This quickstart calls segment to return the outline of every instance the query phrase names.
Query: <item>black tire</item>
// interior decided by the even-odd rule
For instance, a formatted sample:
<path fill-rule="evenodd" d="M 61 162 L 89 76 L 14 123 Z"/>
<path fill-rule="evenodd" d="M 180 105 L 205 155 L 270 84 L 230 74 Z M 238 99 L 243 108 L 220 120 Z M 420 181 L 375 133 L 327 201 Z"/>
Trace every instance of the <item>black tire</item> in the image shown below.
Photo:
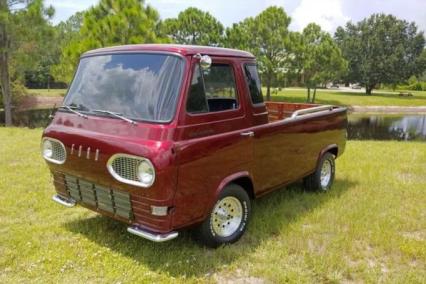
<path fill-rule="evenodd" d="M 198 226 L 195 230 L 195 238 L 204 245 L 208 247 L 215 248 L 223 244 L 233 243 L 239 240 L 245 231 L 251 214 L 251 201 L 246 191 L 241 186 L 234 184 L 229 184 L 223 189 L 218 198 L 210 213 L 203 223 Z M 225 202 L 230 201 L 236 205 L 237 205 L 237 199 L 241 206 L 242 207 L 237 208 L 242 210 L 235 215 L 241 215 L 241 221 L 237 224 L 239 217 L 227 219 L 236 212 L 230 210 L 225 213 L 224 209 L 220 212 L 217 211 L 220 206 L 226 205 L 225 208 L 235 208 Z M 227 232 L 232 232 L 230 235 L 222 234 L 217 231 L 222 230 L 221 226 L 219 226 L 220 222 L 228 223 L 222 226 L 227 226 L 226 229 L 230 228 Z M 233 220 L 232 225 L 229 221 Z M 214 228 L 215 226 L 219 228 Z"/>
<path fill-rule="evenodd" d="M 304 178 L 303 182 L 305 190 L 314 191 L 328 191 L 331 187 L 334 181 L 335 173 L 335 156 L 327 151 L 321 158 L 314 173 Z M 329 179 L 327 183 L 322 182 L 321 174 L 322 170 L 326 163 L 329 163 L 330 167 L 330 174 Z M 326 181 L 328 180 L 323 180 Z"/>

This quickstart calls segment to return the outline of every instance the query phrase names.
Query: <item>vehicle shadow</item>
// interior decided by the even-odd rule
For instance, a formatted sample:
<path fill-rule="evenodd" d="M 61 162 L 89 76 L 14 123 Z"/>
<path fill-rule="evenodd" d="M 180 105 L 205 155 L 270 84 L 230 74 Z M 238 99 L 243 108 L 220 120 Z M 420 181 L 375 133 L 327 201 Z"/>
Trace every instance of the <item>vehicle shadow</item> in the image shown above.
<path fill-rule="evenodd" d="M 164 243 L 154 243 L 130 234 L 126 232 L 126 225 L 103 216 L 97 216 L 65 223 L 65 228 L 74 233 L 81 234 L 96 243 L 135 261 L 140 265 L 146 266 L 153 271 L 160 271 L 174 277 L 184 277 L 210 275 L 222 268 L 248 256 L 269 239 L 277 235 L 291 224 L 330 200 L 337 198 L 354 188 L 356 183 L 352 181 L 336 179 L 331 191 L 326 193 L 304 192 L 300 183 L 293 184 L 284 189 L 278 190 L 254 201 L 253 206 L 253 217 L 246 233 L 239 242 L 216 249 L 209 249 L 201 246 L 192 239 L 189 231 L 182 232 L 178 238 Z"/>

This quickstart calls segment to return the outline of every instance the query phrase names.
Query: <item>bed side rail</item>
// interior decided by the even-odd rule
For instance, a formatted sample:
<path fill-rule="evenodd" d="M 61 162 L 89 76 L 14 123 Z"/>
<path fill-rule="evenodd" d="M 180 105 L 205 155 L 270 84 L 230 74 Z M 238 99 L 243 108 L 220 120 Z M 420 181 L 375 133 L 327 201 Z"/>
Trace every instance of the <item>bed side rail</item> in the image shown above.
<path fill-rule="evenodd" d="M 297 110 L 293 112 L 293 113 L 290 117 L 290 119 L 294 119 L 295 118 L 304 116 L 310 114 L 327 111 L 332 111 L 334 108 L 334 106 L 330 105 L 323 105 L 321 106 L 314 107 L 303 109 Z"/>

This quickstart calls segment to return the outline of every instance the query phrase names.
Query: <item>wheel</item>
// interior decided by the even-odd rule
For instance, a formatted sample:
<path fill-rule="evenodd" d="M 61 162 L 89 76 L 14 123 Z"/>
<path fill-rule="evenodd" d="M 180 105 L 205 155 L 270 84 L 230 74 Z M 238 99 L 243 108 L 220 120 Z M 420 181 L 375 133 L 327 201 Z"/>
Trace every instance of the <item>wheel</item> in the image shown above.
<path fill-rule="evenodd" d="M 335 175 L 335 156 L 328 152 L 322 156 L 314 173 L 304 178 L 304 185 L 305 189 L 313 191 L 314 190 L 328 191 L 331 187 L 333 183 Z"/>
<path fill-rule="evenodd" d="M 223 189 L 209 215 L 199 227 L 195 230 L 195 237 L 206 246 L 216 248 L 222 244 L 233 243 L 239 240 L 245 231 L 251 212 L 251 204 L 250 199 L 246 191 L 241 186 L 234 184 L 230 184 Z"/>

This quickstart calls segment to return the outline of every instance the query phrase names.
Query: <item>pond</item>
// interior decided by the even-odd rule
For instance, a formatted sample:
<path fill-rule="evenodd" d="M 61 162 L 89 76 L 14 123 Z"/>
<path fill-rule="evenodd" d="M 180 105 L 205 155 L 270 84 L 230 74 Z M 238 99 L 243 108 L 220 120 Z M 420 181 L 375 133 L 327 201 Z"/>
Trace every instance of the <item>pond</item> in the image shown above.
<path fill-rule="evenodd" d="M 393 140 L 408 141 L 412 140 L 417 141 L 426 141 L 426 115 L 395 115 L 373 114 L 349 114 L 348 134 L 348 138 L 352 140 Z M 16 126 L 23 126 L 31 128 L 42 127 L 46 127 L 50 120 L 49 116 L 51 113 L 51 109 L 38 109 L 19 112 L 14 113 L 14 121 Z M 4 114 L 0 112 L 0 125 L 4 123 Z"/>
<path fill-rule="evenodd" d="M 410 140 L 419 141 L 426 141 L 426 115 L 404 115 L 362 114 L 350 114 L 348 120 L 349 120 L 348 129 L 348 139 L 357 140 L 389 140 L 412 141 Z"/>
<path fill-rule="evenodd" d="M 52 112 L 52 109 L 33 109 L 31 110 L 21 111 L 13 113 L 13 121 L 15 126 L 27 127 L 32 128 L 46 127 L 51 120 L 49 117 Z M 4 112 L 0 112 L 0 125 L 4 125 Z"/>

